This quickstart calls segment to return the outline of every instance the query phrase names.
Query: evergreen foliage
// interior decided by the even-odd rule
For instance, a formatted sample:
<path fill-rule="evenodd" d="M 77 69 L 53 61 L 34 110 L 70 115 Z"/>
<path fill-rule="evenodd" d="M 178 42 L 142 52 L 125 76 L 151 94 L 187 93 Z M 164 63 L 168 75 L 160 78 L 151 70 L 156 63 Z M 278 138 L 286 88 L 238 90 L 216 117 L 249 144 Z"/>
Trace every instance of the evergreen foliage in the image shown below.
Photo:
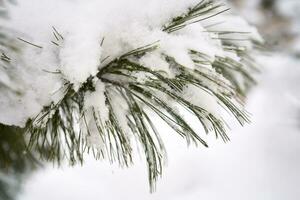
<path fill-rule="evenodd" d="M 226 130 L 226 122 L 220 117 L 200 106 L 194 104 L 183 96 L 186 87 L 195 87 L 213 97 L 217 99 L 218 103 L 234 116 L 241 125 L 249 122 L 249 115 L 242 106 L 247 90 L 256 82 L 251 74 L 257 70 L 254 61 L 247 49 L 237 45 L 232 39 L 226 38 L 227 34 L 248 34 L 242 32 L 210 31 L 218 35 L 222 43 L 222 48 L 226 51 L 235 53 L 242 59 L 237 61 L 229 57 L 218 57 L 213 61 L 209 59 L 205 53 L 190 49 L 189 53 L 195 65 L 194 70 L 180 64 L 172 57 L 168 55 L 161 55 L 177 74 L 172 78 L 165 76 L 164 72 L 152 70 L 136 61 L 142 57 L 153 52 L 159 48 L 159 41 L 133 50 L 109 61 L 104 67 L 100 68 L 96 76 L 89 78 L 78 90 L 74 88 L 72 83 L 66 80 L 63 88 L 59 89 L 64 92 L 64 97 L 56 103 L 45 106 L 39 115 L 27 121 L 26 128 L 20 132 L 26 132 L 26 148 L 30 151 L 35 152 L 42 159 L 60 164 L 64 160 L 68 160 L 70 164 L 83 163 L 85 153 L 92 153 L 96 159 L 107 159 L 112 162 L 117 162 L 122 166 L 129 166 L 133 161 L 133 138 L 143 150 L 147 162 L 149 179 L 151 189 L 155 189 L 155 182 L 162 173 L 163 163 L 166 151 L 158 129 L 152 120 L 150 115 L 154 113 L 190 144 L 208 146 L 203 136 L 196 132 L 176 108 L 181 107 L 194 115 L 202 125 L 207 134 L 214 134 L 216 138 L 220 138 L 225 142 L 229 141 Z M 172 34 L 192 24 L 207 20 L 223 13 L 229 10 L 225 5 L 216 2 L 203 0 L 185 13 L 172 19 L 161 28 L 165 33 Z M 109 110 L 109 119 L 102 122 L 99 112 L 94 108 L 86 110 L 84 105 L 86 94 L 95 91 L 95 80 L 101 80 L 105 85 L 106 106 Z M 1 63 L 5 67 L 9 67 L 10 59 L 7 52 L 18 51 L 15 47 L 10 45 L 7 32 L 0 27 Z M 83 130 L 87 130 L 88 136 L 90 135 L 90 125 L 85 118 L 92 117 L 104 147 L 99 148 L 89 145 Z M 130 130 L 124 130 L 117 116 L 118 108 L 114 107 L 113 99 L 117 96 L 127 105 L 129 111 L 124 117 Z M 56 39 L 52 43 L 59 46 L 59 41 L 63 41 L 64 37 L 53 27 L 53 33 Z M 146 77 L 142 81 L 136 77 L 137 72 L 142 74 Z M 214 69 L 208 69 L 205 65 L 211 65 Z M 107 62 L 106 58 L 102 63 Z"/>

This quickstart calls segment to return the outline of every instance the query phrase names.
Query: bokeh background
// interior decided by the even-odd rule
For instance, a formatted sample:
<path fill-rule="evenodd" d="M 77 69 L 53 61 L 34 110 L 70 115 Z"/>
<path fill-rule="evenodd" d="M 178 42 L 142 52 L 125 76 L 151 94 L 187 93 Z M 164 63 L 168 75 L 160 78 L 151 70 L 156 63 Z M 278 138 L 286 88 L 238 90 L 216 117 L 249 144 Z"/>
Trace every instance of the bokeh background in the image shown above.
<path fill-rule="evenodd" d="M 86 160 L 83 166 L 70 167 L 66 165 L 59 168 L 48 164 L 33 171 L 23 169 L 19 175 L 12 171 L 13 177 L 0 173 L 0 189 L 2 179 L 9 183 L 5 190 L 12 194 L 17 200 L 63 200 L 67 199 L 78 200 L 86 199 L 90 200 L 107 199 L 116 200 L 125 199 L 138 200 L 142 199 L 157 200 L 221 200 L 296 200 L 300 199 L 300 90 L 300 0 L 233 0 L 229 2 L 233 8 L 233 12 L 243 15 L 250 23 L 256 25 L 266 41 L 266 45 L 269 50 L 262 53 L 258 60 L 261 67 L 261 73 L 257 75 L 258 85 L 251 90 L 247 103 L 247 109 L 252 115 L 252 123 L 242 128 L 238 126 L 232 128 L 230 135 L 231 142 L 227 143 L 212 140 L 209 149 L 191 147 L 187 148 L 185 142 L 169 135 L 167 136 L 166 145 L 168 153 L 168 161 L 162 178 L 158 183 L 156 192 L 152 194 L 149 193 L 145 164 L 141 159 L 137 158 L 134 166 L 128 169 L 121 169 L 117 166 L 90 158 Z M 170 129 L 161 123 L 161 128 L 166 134 Z"/>

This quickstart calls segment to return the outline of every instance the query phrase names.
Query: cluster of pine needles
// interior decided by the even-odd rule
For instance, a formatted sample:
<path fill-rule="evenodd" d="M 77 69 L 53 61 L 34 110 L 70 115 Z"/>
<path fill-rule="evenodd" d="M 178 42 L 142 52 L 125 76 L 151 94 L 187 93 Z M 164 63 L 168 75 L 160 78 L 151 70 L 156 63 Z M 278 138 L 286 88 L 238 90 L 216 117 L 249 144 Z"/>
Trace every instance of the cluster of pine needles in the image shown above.
<path fill-rule="evenodd" d="M 153 70 L 140 64 L 136 61 L 143 56 L 152 52 L 159 48 L 159 42 L 135 49 L 119 57 L 112 60 L 98 70 L 96 77 L 90 77 L 79 89 L 75 91 L 72 84 L 66 80 L 64 87 L 64 96 L 60 101 L 46 106 L 37 117 L 28 120 L 25 131 L 29 136 L 27 150 L 36 152 L 43 159 L 60 164 L 64 160 L 68 160 L 70 164 L 83 163 L 85 153 L 92 153 L 96 159 L 107 159 L 112 162 L 118 161 L 121 166 L 129 166 L 133 161 L 133 144 L 127 135 L 131 135 L 136 139 L 138 146 L 142 147 L 147 162 L 150 187 L 153 191 L 157 179 L 162 173 L 165 154 L 165 148 L 158 129 L 152 119 L 149 110 L 154 113 L 189 143 L 201 144 L 208 148 L 206 141 L 191 127 L 189 123 L 167 100 L 174 102 L 194 115 L 202 125 L 207 134 L 212 133 L 226 142 L 229 138 L 226 133 L 226 124 L 224 120 L 214 115 L 203 108 L 193 104 L 180 95 L 187 85 L 192 85 L 215 97 L 221 105 L 235 117 L 241 125 L 250 121 L 248 114 L 241 105 L 248 88 L 256 82 L 251 75 L 256 69 L 254 61 L 247 50 L 224 38 L 224 40 L 221 39 L 224 50 L 234 52 L 242 59 L 237 61 L 227 57 L 217 57 L 214 61 L 210 61 L 204 53 L 191 49 L 189 53 L 196 67 L 191 69 L 181 65 L 173 58 L 167 55 L 162 55 L 172 68 L 178 72 L 174 78 L 167 77 L 163 72 Z M 105 91 L 106 105 L 109 111 L 109 117 L 107 121 L 101 121 L 100 115 L 96 109 L 92 109 L 93 118 L 100 137 L 105 147 L 99 148 L 88 145 L 86 141 L 86 135 L 81 132 L 83 127 L 90 135 L 88 123 L 84 123 L 82 128 L 78 123 L 79 119 L 85 121 L 86 115 L 84 107 L 84 100 L 87 93 L 95 91 L 93 79 L 100 79 L 105 85 Z M 191 24 L 207 20 L 228 10 L 224 5 L 213 1 L 203 0 L 185 13 L 171 20 L 163 26 L 162 30 L 170 34 L 186 27 Z M 124 130 L 118 121 L 117 114 L 117 108 L 113 107 L 112 98 L 121 98 L 127 105 L 129 110 L 126 116 L 127 122 L 130 132 Z M 59 45 L 59 41 L 64 39 L 54 28 L 55 39 L 54 44 Z M 136 72 L 146 75 L 147 79 L 142 82 L 135 77 Z M 215 69 L 210 71 L 204 66 L 208 63 Z M 232 32 L 214 32 L 222 36 Z M 7 61 L 8 57 L 4 53 L 0 58 Z M 221 90 L 216 90 L 211 87 L 216 86 Z M 243 77 L 243 82 L 239 81 L 240 77 Z M 160 98 L 162 94 L 168 98 Z"/>

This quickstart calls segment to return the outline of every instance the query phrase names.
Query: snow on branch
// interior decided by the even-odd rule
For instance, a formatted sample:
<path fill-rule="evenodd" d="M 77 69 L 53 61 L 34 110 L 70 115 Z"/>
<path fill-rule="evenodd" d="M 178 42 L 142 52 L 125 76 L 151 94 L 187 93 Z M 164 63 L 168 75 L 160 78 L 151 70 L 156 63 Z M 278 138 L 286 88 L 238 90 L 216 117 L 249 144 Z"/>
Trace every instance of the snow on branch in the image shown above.
<path fill-rule="evenodd" d="M 1 63 L 10 62 L 10 67 L 1 68 L 0 84 L 9 86 L 1 90 L 0 119 L 1 123 L 24 127 L 30 138 L 28 148 L 40 152 L 41 158 L 59 163 L 66 158 L 72 164 L 83 161 L 85 152 L 92 152 L 95 158 L 119 162 L 123 166 L 129 166 L 133 161 L 133 153 L 136 145 L 142 148 L 147 162 L 151 189 L 155 188 L 155 182 L 162 173 L 162 166 L 166 153 L 159 129 L 152 119 L 154 114 L 161 119 L 178 134 L 186 139 L 187 143 L 201 144 L 207 147 L 206 134 L 212 133 L 224 141 L 228 141 L 226 123 L 222 114 L 225 109 L 242 125 L 249 122 L 249 114 L 244 110 L 243 103 L 247 90 L 256 82 L 252 75 L 257 70 L 254 57 L 256 47 L 263 42 L 256 30 L 239 17 L 230 14 L 228 6 L 216 1 L 206 0 L 199 2 L 192 0 L 183 1 L 171 0 L 162 1 L 158 0 L 150 1 L 132 0 L 123 2 L 116 0 L 108 2 L 94 0 L 73 2 L 67 1 L 43 1 L 32 0 L 19 2 L 19 6 L 9 6 L 11 18 L 3 27 L 14 29 L 15 40 L 20 50 L 13 53 L 1 43 Z M 203 126 L 204 133 L 196 132 L 179 110 L 183 108 L 193 114 Z"/>

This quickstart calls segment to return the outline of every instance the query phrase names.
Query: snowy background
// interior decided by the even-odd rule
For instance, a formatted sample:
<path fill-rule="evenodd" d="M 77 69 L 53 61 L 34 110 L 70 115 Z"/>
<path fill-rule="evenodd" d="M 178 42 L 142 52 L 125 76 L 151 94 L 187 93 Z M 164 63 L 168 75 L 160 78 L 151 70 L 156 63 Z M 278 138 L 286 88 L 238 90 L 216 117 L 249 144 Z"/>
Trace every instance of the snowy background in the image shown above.
<path fill-rule="evenodd" d="M 196 200 L 200 199 L 209 200 L 251 200 L 255 199 L 262 200 L 298 200 L 300 196 L 299 186 L 300 180 L 300 161 L 299 157 L 300 147 L 300 59 L 296 57 L 300 42 L 299 35 L 299 11 L 300 5 L 299 0 L 279 1 L 274 8 L 282 15 L 292 20 L 290 26 L 284 30 L 293 34 L 293 41 L 288 48 L 279 45 L 276 53 L 270 53 L 259 58 L 262 68 L 262 72 L 260 76 L 258 86 L 250 92 L 246 108 L 252 113 L 252 123 L 243 128 L 233 127 L 230 134 L 231 142 L 226 144 L 218 141 L 208 149 L 191 147 L 187 149 L 184 142 L 175 137 L 168 136 L 167 146 L 168 154 L 168 162 L 162 178 L 158 183 L 156 192 L 150 195 L 144 162 L 137 160 L 134 166 L 128 169 L 121 169 L 117 166 L 112 166 L 108 163 L 94 160 L 93 158 L 87 159 L 83 166 L 79 166 L 72 168 L 65 166 L 59 169 L 49 165 L 29 176 L 25 183 L 22 191 L 19 195 L 19 200 L 45 200 L 86 199 L 90 200 L 107 199 L 117 200 L 121 199 L 178 200 Z M 247 1 L 242 10 L 246 17 L 251 13 L 257 14 L 249 20 L 261 27 L 266 23 L 270 22 L 257 8 L 258 1 Z M 169 129 L 162 124 L 161 129 L 168 133 Z M 275 40 L 284 40 L 283 36 L 279 35 Z"/>
<path fill-rule="evenodd" d="M 248 110 L 253 114 L 252 123 L 244 128 L 234 128 L 230 136 L 232 141 L 226 145 L 219 142 L 207 149 L 201 148 L 188 148 L 183 144 L 178 144 L 179 140 L 167 142 L 169 160 L 162 179 L 158 184 L 156 193 L 149 195 L 145 166 L 137 161 L 135 166 L 129 169 L 120 169 L 103 162 L 97 162 L 91 159 L 85 163 L 83 167 L 55 169 L 50 166 L 38 172 L 29 178 L 20 197 L 21 200 L 58 199 L 72 199 L 76 200 L 85 199 L 111 199 L 115 200 L 124 199 L 149 199 L 196 200 L 200 199 L 211 200 L 227 199 L 234 200 L 251 200 L 255 199 L 262 200 L 298 200 L 300 196 L 299 186 L 300 182 L 300 161 L 299 157 L 300 147 L 300 93 L 299 89 L 300 83 L 300 74 L 299 61 L 292 59 L 285 55 L 277 55 L 267 58 L 262 58 L 265 64 L 265 69 L 261 77 L 259 86 L 251 92 L 248 103 Z"/>

